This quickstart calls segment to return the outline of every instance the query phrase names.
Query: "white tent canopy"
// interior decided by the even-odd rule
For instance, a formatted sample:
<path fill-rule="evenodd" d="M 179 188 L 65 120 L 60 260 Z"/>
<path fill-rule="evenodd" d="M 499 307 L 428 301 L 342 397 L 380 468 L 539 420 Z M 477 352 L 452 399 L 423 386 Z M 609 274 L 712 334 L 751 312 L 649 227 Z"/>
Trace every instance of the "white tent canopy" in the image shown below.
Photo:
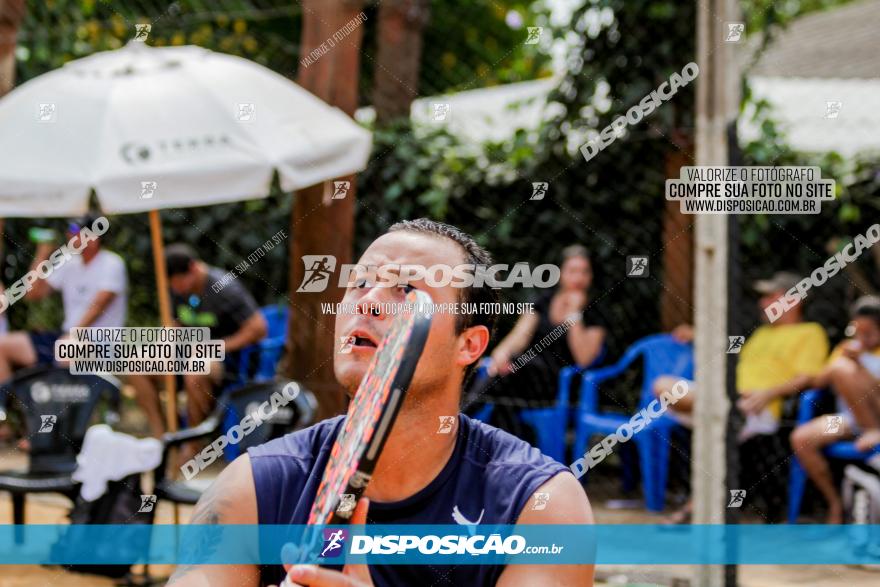
<path fill-rule="evenodd" d="M 283 189 L 289 192 L 364 169 L 371 146 L 371 135 L 345 115 L 287 79 L 253 62 L 193 46 L 154 48 L 132 41 L 124 49 L 94 54 L 27 82 L 0 100 L 0 216 L 13 217 L 69 216 L 85 212 L 93 188 L 105 213 L 132 213 L 162 208 L 199 206 L 266 197 L 276 169 Z"/>

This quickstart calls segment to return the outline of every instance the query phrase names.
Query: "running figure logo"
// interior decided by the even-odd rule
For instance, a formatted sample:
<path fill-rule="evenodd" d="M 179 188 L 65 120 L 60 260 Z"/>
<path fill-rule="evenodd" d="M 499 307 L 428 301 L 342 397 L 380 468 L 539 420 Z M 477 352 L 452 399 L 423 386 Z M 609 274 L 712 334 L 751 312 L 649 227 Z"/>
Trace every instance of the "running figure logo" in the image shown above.
<path fill-rule="evenodd" d="M 142 504 L 139 508 L 138 513 L 147 513 L 152 512 L 157 502 L 157 496 L 153 494 L 148 495 L 141 495 Z"/>
<path fill-rule="evenodd" d="M 534 503 L 531 510 L 545 510 L 550 499 L 550 494 L 545 492 L 538 492 L 534 494 Z"/>
<path fill-rule="evenodd" d="M 53 415 L 41 415 L 41 424 L 38 433 L 47 433 L 52 432 L 57 421 L 57 416 Z"/>
<path fill-rule="evenodd" d="M 627 264 L 627 276 L 641 278 L 648 277 L 649 273 L 648 257 L 642 256 L 628 256 L 626 260 Z"/>
<path fill-rule="evenodd" d="M 826 101 L 826 111 L 824 117 L 826 119 L 835 119 L 839 116 L 842 106 L 842 101 Z"/>
<path fill-rule="evenodd" d="M 830 415 L 826 416 L 826 426 L 825 424 L 824 434 L 835 434 L 839 433 L 843 418 L 839 415 Z"/>
<path fill-rule="evenodd" d="M 738 490 L 730 490 L 730 498 L 727 508 L 739 508 L 743 503 L 746 496 L 746 490 L 736 489 Z"/>
<path fill-rule="evenodd" d="M 448 434 L 452 432 L 454 428 L 455 422 L 455 416 L 439 416 L 440 424 L 436 434 Z"/>
<path fill-rule="evenodd" d="M 724 42 L 736 42 L 740 41 L 744 32 L 745 27 L 745 23 L 727 23 L 728 32 Z"/>
<path fill-rule="evenodd" d="M 56 107 L 55 103 L 40 103 L 39 106 L 37 118 L 39 122 L 55 122 L 56 118 Z"/>
<path fill-rule="evenodd" d="M 352 336 L 345 336 L 340 338 L 340 342 L 341 346 L 339 352 L 341 354 L 350 354 L 355 341 L 356 337 Z"/>
<path fill-rule="evenodd" d="M 549 182 L 532 182 L 533 190 L 530 200 L 542 200 L 546 194 L 549 186 Z"/>
<path fill-rule="evenodd" d="M 432 121 L 437 122 L 445 122 L 450 112 L 450 104 L 446 103 L 434 103 L 433 106 Z"/>
<path fill-rule="evenodd" d="M 135 34 L 134 41 L 145 42 L 148 38 L 148 36 L 151 31 L 151 24 L 135 24 Z"/>
<path fill-rule="evenodd" d="M 527 38 L 524 44 L 536 44 L 539 42 L 543 29 L 543 27 L 527 27 Z"/>
<path fill-rule="evenodd" d="M 154 195 L 158 187 L 157 182 L 153 181 L 141 181 L 141 199 L 151 199 Z"/>
<path fill-rule="evenodd" d="M 336 257 L 329 255 L 303 255 L 302 258 L 305 268 L 305 274 L 302 282 L 296 292 L 307 292 L 311 293 L 324 291 L 329 283 L 330 277 L 334 271 L 336 266 Z"/>
<path fill-rule="evenodd" d="M 348 530 L 342 529 L 333 530 L 328 528 L 323 530 L 324 538 L 324 542 L 320 558 L 331 558 L 338 557 L 344 551 L 344 544 L 348 537 Z"/>
<path fill-rule="evenodd" d="M 727 354 L 739 354 L 745 341 L 745 336 L 729 336 L 728 339 L 729 342 L 727 350 Z"/>
<path fill-rule="evenodd" d="M 252 122 L 255 120 L 255 116 L 256 112 L 254 103 L 238 103 L 237 106 L 237 120 L 240 122 Z"/>
<path fill-rule="evenodd" d="M 340 494 L 340 501 L 335 511 L 343 517 L 349 517 L 356 507 L 356 503 L 354 494 Z M 344 515 L 348 513 L 348 516 Z"/>
<path fill-rule="evenodd" d="M 330 199 L 334 199 L 333 200 L 345 198 L 350 188 L 350 181 L 334 181 L 334 192 Z"/>

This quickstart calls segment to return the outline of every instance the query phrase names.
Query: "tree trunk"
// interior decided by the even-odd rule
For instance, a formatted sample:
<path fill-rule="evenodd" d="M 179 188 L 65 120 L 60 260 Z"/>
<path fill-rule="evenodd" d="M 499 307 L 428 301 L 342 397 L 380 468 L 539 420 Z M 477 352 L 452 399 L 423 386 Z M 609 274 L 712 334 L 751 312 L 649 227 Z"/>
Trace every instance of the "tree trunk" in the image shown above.
<path fill-rule="evenodd" d="M 693 324 L 694 258 L 694 215 L 685 215 L 680 212 L 680 203 L 676 201 L 667 201 L 664 208 L 662 238 L 664 245 L 662 261 L 663 265 L 663 290 L 661 294 L 661 326 L 664 331 L 668 331 L 683 323 Z M 680 133 L 675 134 L 682 139 L 675 142 L 680 146 L 678 150 L 668 152 L 666 158 L 666 178 L 671 179 L 679 179 L 681 167 L 691 164 L 693 149 L 693 138 Z"/>
<path fill-rule="evenodd" d="M 15 80 L 15 57 L 16 39 L 19 27 L 24 14 L 25 7 L 24 0 L 0 0 L 0 98 L 13 89 Z"/>
<path fill-rule="evenodd" d="M 383 0 L 379 7 L 378 24 L 378 45 L 375 69 L 375 84 L 373 92 L 373 105 L 376 111 L 377 123 L 381 125 L 395 119 L 409 116 L 411 103 L 417 97 L 424 28 L 429 19 L 430 9 L 429 0 Z"/>
<path fill-rule="evenodd" d="M 335 257 L 338 265 L 351 262 L 354 230 L 354 176 L 337 179 L 351 181 L 351 187 L 344 199 L 330 199 L 323 184 L 300 190 L 295 196 L 291 222 L 290 291 L 291 307 L 288 338 L 281 371 L 314 393 L 319 403 L 317 418 L 323 419 L 345 411 L 347 400 L 333 373 L 333 359 L 337 344 L 334 338 L 334 315 L 321 313 L 321 303 L 335 303 L 340 301 L 343 293 L 335 284 L 339 274 L 334 272 L 324 292 L 297 293 L 305 272 L 302 256 L 312 254 Z M 361 14 L 362 0 L 303 0 L 303 26 L 298 83 L 328 103 L 352 116 L 358 104 L 359 59 L 364 25 L 360 23 L 342 37 L 342 28 Z"/>

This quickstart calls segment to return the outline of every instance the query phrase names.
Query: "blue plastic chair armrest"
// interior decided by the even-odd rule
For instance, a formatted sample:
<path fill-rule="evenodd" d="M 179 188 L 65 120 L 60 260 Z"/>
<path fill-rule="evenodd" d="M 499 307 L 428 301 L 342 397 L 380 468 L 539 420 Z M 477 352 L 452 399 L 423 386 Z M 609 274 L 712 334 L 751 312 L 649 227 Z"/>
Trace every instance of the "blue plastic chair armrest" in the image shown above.
<path fill-rule="evenodd" d="M 802 393 L 799 399 L 797 422 L 800 424 L 806 423 L 816 417 L 817 405 L 825 391 L 821 389 L 811 389 Z"/>
<path fill-rule="evenodd" d="M 595 369 L 587 369 L 582 374 L 582 380 L 585 381 L 589 380 L 597 384 L 612 378 L 618 376 L 624 372 L 631 362 L 630 360 L 624 365 L 622 360 L 620 363 Z"/>
<path fill-rule="evenodd" d="M 557 404 L 561 406 L 567 406 L 569 402 L 569 396 L 571 381 L 573 377 L 581 373 L 585 369 L 576 365 L 563 367 L 560 371 L 558 381 Z"/>
<path fill-rule="evenodd" d="M 601 382 L 621 374 L 630 366 L 641 353 L 640 349 L 636 349 L 631 347 L 621 358 L 617 363 L 608 366 L 592 369 L 588 369 L 584 371 L 582 376 L 584 381 L 590 379 L 597 384 Z"/>

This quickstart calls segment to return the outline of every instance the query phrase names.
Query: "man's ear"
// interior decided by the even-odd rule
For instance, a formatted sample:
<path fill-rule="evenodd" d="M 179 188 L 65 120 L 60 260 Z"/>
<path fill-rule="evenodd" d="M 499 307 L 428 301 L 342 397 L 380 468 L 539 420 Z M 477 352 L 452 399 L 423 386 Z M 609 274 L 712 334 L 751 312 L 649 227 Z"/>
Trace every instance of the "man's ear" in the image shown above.
<path fill-rule="evenodd" d="M 490 334 L 488 328 L 482 325 L 477 325 L 466 329 L 458 336 L 458 343 L 456 364 L 464 367 L 477 361 L 484 353 L 488 345 Z"/>

